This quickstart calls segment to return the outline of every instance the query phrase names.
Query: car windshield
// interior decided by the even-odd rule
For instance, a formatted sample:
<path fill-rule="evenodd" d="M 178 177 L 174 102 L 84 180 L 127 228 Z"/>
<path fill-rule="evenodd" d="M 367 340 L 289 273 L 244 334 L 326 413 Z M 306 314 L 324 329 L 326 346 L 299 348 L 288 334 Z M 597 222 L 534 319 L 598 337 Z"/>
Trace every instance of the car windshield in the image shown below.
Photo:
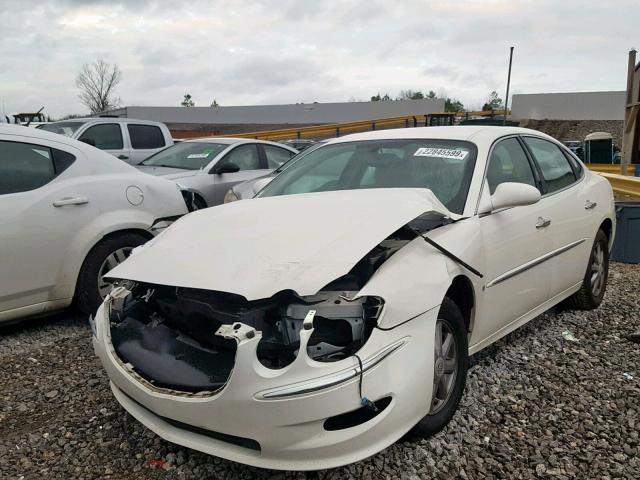
<path fill-rule="evenodd" d="M 268 184 L 257 196 L 263 197 L 326 191 L 374 188 L 429 188 L 451 212 L 462 213 L 466 199 L 475 163 L 477 149 L 473 143 L 451 140 L 421 139 L 358 141 L 327 145 L 301 155 Z"/>
<path fill-rule="evenodd" d="M 45 124 L 38 127 L 40 129 L 51 132 L 60 134 L 68 137 L 72 137 L 79 128 L 87 122 L 81 121 L 66 121 L 62 122 L 57 122 Z"/>
<path fill-rule="evenodd" d="M 229 146 L 228 144 L 204 142 L 198 142 L 186 141 L 174 145 L 161 151 L 141 162 L 140 165 L 151 166 L 158 166 L 176 168 L 188 170 L 198 170 L 203 168 L 207 165 L 221 152 Z"/>

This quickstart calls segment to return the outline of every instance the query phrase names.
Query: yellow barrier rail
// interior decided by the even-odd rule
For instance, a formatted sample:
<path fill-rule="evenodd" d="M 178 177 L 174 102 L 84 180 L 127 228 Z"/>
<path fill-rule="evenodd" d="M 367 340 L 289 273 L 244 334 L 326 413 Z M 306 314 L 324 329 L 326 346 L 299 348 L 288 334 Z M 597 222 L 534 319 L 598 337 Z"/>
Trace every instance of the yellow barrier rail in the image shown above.
<path fill-rule="evenodd" d="M 640 177 L 633 177 L 610 173 L 598 173 L 598 174 L 607 179 L 610 183 L 615 193 L 640 198 Z"/>
<path fill-rule="evenodd" d="M 621 168 L 620 164 L 596 164 L 588 163 L 590 164 L 585 164 L 589 169 L 595 172 L 605 173 L 620 174 Z M 628 164 L 627 175 L 629 176 L 633 176 L 637 165 L 635 164 Z"/>
<path fill-rule="evenodd" d="M 354 122 L 336 123 L 302 127 L 254 132 L 230 134 L 225 134 L 224 136 L 265 140 L 280 140 L 296 138 L 333 136 L 338 137 L 345 134 L 375 130 L 380 128 L 401 127 L 407 128 L 411 127 L 428 126 L 430 118 L 456 117 L 494 116 L 498 118 L 504 116 L 504 111 L 455 112 L 437 113 L 363 120 Z"/>

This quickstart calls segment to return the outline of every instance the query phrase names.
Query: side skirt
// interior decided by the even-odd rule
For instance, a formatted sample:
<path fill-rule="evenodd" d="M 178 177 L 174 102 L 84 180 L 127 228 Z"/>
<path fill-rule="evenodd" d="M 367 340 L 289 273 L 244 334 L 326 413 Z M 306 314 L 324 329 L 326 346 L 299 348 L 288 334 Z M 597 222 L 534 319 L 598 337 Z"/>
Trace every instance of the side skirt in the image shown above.
<path fill-rule="evenodd" d="M 0 324 L 8 324 L 27 317 L 31 317 L 64 309 L 70 305 L 72 301 L 72 298 L 67 298 L 37 303 L 0 312 Z"/>
<path fill-rule="evenodd" d="M 473 355 L 484 348 L 495 342 L 546 311 L 574 293 L 580 288 L 582 281 L 565 290 L 516 319 L 501 329 L 469 347 L 469 355 Z"/>

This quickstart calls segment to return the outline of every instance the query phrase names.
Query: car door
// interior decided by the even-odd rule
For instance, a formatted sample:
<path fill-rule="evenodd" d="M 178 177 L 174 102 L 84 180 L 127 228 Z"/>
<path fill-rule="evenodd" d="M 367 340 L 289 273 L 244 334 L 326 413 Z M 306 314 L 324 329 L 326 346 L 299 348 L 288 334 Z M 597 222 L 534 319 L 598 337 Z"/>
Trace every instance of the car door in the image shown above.
<path fill-rule="evenodd" d="M 121 123 L 114 122 L 112 123 L 103 123 L 91 125 L 79 134 L 78 139 L 95 147 L 105 151 L 125 162 L 131 163 L 130 154 L 130 147 L 127 136 L 123 134 Z"/>
<path fill-rule="evenodd" d="M 552 249 L 555 253 L 554 257 L 549 261 L 554 271 L 551 283 L 551 296 L 558 295 L 582 281 L 586 270 L 595 231 L 589 216 L 590 212 L 589 205 L 592 203 L 588 196 L 587 185 L 583 180 L 583 172 L 575 169 L 578 165 L 573 166 L 560 146 L 549 140 L 533 136 L 524 136 L 523 140 L 538 168 L 544 184 L 544 193 L 543 200 L 547 209 L 543 216 L 548 223 L 546 227 L 552 239 Z"/>
<path fill-rule="evenodd" d="M 77 177 L 85 175 L 80 164 L 83 159 L 81 152 L 71 147 L 52 142 L 25 137 L 0 135 L 0 312 L 71 297 L 76 279 L 65 275 L 65 259 L 68 247 L 81 232 L 83 227 L 97 216 L 97 209 L 91 200 L 92 193 L 81 183 L 77 183 Z"/>
<path fill-rule="evenodd" d="M 531 205 L 514 207 L 483 215 L 479 217 L 485 252 L 485 283 L 483 315 L 489 321 L 476 325 L 478 338 L 483 339 L 500 330 L 541 304 L 548 298 L 550 281 L 552 273 L 549 263 L 543 260 L 551 252 L 552 242 L 549 230 L 539 227 L 539 219 L 547 215 L 546 201 L 541 201 Z M 515 135 L 500 140 L 494 144 L 490 152 L 482 195 L 493 194 L 498 185 L 505 182 L 515 182 L 528 184 L 540 189 L 541 185 L 535 170 L 520 141 Z"/>
<path fill-rule="evenodd" d="M 136 165 L 158 151 L 166 147 L 166 142 L 162 130 L 157 125 L 151 125 L 127 123 L 125 129 L 129 139 L 129 143 L 131 147 L 128 163 Z"/>
<path fill-rule="evenodd" d="M 265 174 L 266 170 L 261 160 L 257 143 L 242 143 L 233 148 L 219 160 L 213 168 L 212 173 L 214 176 L 214 204 L 218 205 L 223 203 L 224 196 L 231 187 L 238 183 L 258 177 Z M 215 173 L 220 166 L 229 163 L 235 164 L 240 169 L 236 172 L 220 173 Z"/>

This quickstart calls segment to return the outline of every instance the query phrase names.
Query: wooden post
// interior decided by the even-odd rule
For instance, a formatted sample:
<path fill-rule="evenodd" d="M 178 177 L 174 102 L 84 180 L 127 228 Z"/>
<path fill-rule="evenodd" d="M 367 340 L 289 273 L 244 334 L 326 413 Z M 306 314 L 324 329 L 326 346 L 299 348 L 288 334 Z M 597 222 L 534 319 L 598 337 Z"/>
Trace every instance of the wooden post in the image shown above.
<path fill-rule="evenodd" d="M 633 93 L 636 59 L 636 50 L 633 49 L 629 51 L 628 61 L 627 84 L 625 114 L 623 131 L 622 160 L 621 158 L 620 173 L 623 175 L 627 175 L 628 166 L 632 159 L 636 119 L 638 110 L 637 105 L 634 105 Z"/>

